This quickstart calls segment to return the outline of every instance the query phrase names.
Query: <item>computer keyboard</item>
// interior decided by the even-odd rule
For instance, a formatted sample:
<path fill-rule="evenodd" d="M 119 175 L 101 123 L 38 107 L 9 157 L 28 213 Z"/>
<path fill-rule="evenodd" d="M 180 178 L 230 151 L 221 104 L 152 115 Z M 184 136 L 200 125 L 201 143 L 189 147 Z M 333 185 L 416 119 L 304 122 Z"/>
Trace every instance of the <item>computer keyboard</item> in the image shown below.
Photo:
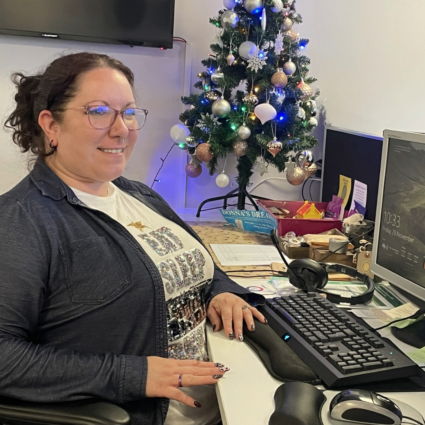
<path fill-rule="evenodd" d="M 379 336 L 362 325 L 354 318 L 317 293 L 301 294 L 292 295 L 270 299 L 261 309 L 269 324 L 288 345 L 319 377 L 329 388 L 335 387 L 350 386 L 418 375 L 419 369 L 417 365 L 399 350 L 384 342 Z"/>

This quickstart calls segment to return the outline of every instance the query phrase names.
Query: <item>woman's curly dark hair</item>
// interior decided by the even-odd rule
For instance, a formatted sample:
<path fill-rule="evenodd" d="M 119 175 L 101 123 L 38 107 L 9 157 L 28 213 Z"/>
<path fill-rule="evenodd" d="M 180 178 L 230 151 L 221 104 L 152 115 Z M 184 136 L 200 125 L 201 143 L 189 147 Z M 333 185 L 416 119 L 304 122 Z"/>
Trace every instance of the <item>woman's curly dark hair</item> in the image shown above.
<path fill-rule="evenodd" d="M 15 97 L 16 107 L 5 122 L 4 127 L 13 131 L 13 141 L 20 147 L 22 152 L 30 151 L 35 155 L 45 157 L 51 155 L 54 151 L 47 152 L 44 133 L 38 123 L 38 118 L 41 111 L 50 110 L 55 120 L 61 121 L 61 110 L 76 94 L 78 78 L 84 73 L 97 68 L 108 68 L 115 69 L 123 73 L 133 89 L 134 86 L 134 76 L 131 70 L 119 61 L 106 55 L 83 52 L 60 57 L 52 62 L 43 73 L 32 76 L 27 76 L 21 73 L 12 73 L 12 80 L 17 90 Z"/>

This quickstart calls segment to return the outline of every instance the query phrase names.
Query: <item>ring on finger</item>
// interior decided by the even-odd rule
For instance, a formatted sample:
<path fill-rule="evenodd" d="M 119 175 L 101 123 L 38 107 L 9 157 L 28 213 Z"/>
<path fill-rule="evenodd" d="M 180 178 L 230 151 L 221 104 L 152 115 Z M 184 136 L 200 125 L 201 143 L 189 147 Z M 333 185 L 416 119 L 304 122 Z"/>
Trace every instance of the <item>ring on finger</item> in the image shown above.
<path fill-rule="evenodd" d="M 248 309 L 250 308 L 246 305 L 245 304 L 242 308 L 242 310 Z"/>
<path fill-rule="evenodd" d="M 180 374 L 178 378 L 178 385 L 180 388 L 183 387 L 182 380 L 182 374 Z"/>

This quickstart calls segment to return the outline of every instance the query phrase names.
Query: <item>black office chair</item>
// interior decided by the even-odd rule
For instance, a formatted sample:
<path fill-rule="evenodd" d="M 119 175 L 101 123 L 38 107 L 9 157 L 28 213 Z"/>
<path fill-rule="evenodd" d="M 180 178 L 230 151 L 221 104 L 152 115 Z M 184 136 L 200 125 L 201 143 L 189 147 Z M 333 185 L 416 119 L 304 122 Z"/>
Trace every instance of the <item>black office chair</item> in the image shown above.
<path fill-rule="evenodd" d="M 114 404 L 96 399 L 84 400 L 72 402 L 60 403 L 39 403 L 25 402 L 9 398 L 0 397 L 0 424 L 15 425 L 131 425 L 131 419 L 127 412 Z"/>

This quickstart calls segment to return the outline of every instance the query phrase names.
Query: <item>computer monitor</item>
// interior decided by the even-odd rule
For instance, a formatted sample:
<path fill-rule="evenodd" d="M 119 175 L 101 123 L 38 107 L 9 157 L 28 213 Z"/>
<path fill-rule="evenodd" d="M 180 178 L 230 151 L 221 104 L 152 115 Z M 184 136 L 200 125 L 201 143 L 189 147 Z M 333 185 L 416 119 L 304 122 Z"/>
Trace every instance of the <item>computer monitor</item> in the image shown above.
<path fill-rule="evenodd" d="M 324 137 L 322 181 L 321 188 L 321 202 L 328 202 L 332 200 L 332 196 L 338 194 L 340 182 L 340 174 L 352 179 L 352 187 L 354 187 L 354 179 L 367 185 L 367 197 L 365 219 L 375 221 L 377 196 L 381 163 L 382 143 L 382 137 L 380 137 L 326 125 Z M 350 208 L 352 196 L 349 197 L 346 209 Z"/>
<path fill-rule="evenodd" d="M 425 302 L 425 134 L 412 133 L 389 130 L 384 130 L 381 171 L 380 176 L 371 268 L 376 275 Z"/>

